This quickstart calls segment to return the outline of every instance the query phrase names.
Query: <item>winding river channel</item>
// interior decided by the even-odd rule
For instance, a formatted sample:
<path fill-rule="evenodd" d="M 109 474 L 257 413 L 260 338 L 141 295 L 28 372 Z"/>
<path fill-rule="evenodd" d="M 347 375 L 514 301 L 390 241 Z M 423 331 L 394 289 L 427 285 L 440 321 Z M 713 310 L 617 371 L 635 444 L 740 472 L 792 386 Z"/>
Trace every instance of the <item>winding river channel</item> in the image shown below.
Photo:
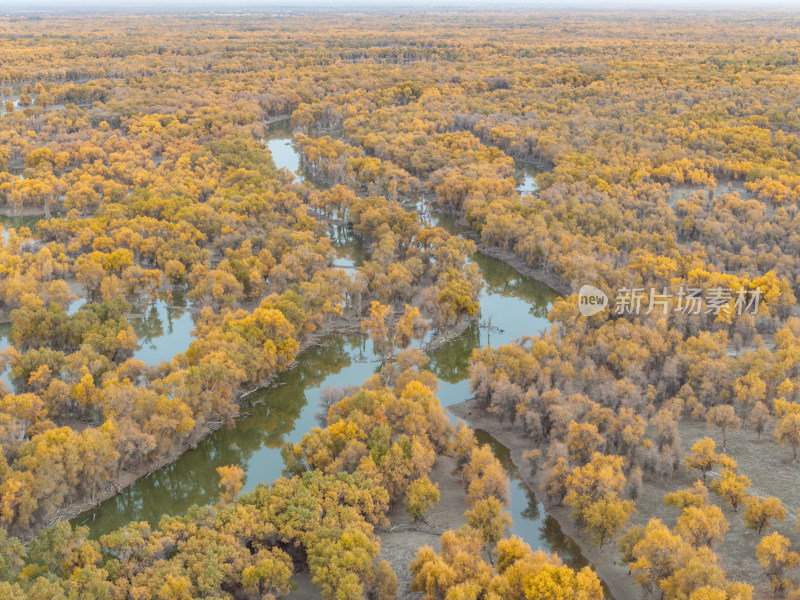
<path fill-rule="evenodd" d="M 301 353 L 296 367 L 278 376 L 277 385 L 251 394 L 242 405 L 242 415 L 233 426 L 221 428 L 172 463 L 135 482 L 118 494 L 76 518 L 74 522 L 87 525 L 94 538 L 132 521 L 146 521 L 155 525 L 163 514 L 183 514 L 192 504 L 209 504 L 218 500 L 217 467 L 237 463 L 246 473 L 245 491 L 281 476 L 280 449 L 285 442 L 299 442 L 304 434 L 317 425 L 321 393 L 328 387 L 360 384 L 379 369 L 380 360 L 362 336 L 335 336 Z M 431 352 L 429 367 L 441 381 L 438 396 L 445 407 L 462 402 L 471 396 L 468 386 L 468 360 L 473 349 L 490 344 L 496 346 L 542 331 L 548 324 L 546 314 L 557 293 L 543 283 L 522 275 L 501 261 L 477 253 L 469 259 L 479 266 L 486 285 L 481 297 L 481 322 L 468 328 L 461 336 Z M 491 445 L 511 478 L 512 531 L 533 547 L 556 553 L 569 565 L 576 568 L 588 564 L 575 543 L 563 534 L 557 521 L 548 515 L 532 491 L 523 484 L 506 448 L 484 431 L 476 431 L 480 441 Z M 132 321 L 141 344 L 136 357 L 152 364 L 168 359 L 189 346 L 193 324 L 191 313 L 182 295 L 166 295 L 140 318 Z M 285 167 L 303 179 L 299 159 L 286 125 L 274 128 L 265 142 L 277 167 Z M 344 229 L 331 226 L 330 235 L 339 252 L 335 265 L 347 269 L 357 268 L 365 257 L 359 241 Z M 453 217 L 425 210 L 425 218 L 457 235 L 468 233 Z M 535 172 L 518 172 L 521 192 L 535 192 Z"/>

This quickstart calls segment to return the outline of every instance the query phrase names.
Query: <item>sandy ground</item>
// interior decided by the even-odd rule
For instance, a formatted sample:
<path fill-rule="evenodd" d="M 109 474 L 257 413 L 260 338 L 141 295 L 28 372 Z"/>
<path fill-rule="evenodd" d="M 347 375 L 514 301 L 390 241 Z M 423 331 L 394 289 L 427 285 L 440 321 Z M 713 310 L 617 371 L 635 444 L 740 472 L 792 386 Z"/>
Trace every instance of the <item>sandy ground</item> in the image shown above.
<path fill-rule="evenodd" d="M 777 531 L 789 539 L 794 550 L 800 549 L 800 532 L 797 528 L 800 505 L 800 466 L 793 464 L 791 448 L 778 446 L 773 437 L 771 424 L 759 439 L 752 429 L 729 430 L 727 453 L 738 461 L 740 473 L 748 476 L 753 481 L 748 493 L 761 496 L 777 496 L 787 509 L 787 518 L 783 523 L 773 521 L 761 536 Z M 755 549 L 761 538 L 756 532 L 745 528 L 742 520 L 743 506 L 736 512 L 712 492 L 709 500 L 720 507 L 728 520 L 730 528 L 723 543 L 713 548 L 718 556 L 720 565 L 731 581 L 742 581 L 754 586 L 754 598 L 770 598 L 769 579 L 756 560 Z M 620 564 L 619 552 L 609 544 L 602 550 L 594 547 L 586 535 L 576 527 L 569 517 L 569 508 L 547 507 L 548 513 L 557 519 L 564 532 L 576 541 L 596 572 L 608 585 L 616 600 L 630 600 L 644 598 L 642 588 L 635 583 L 626 566 Z M 631 518 L 630 524 L 644 526 L 652 518 L 659 518 L 672 528 L 676 523 L 679 511 L 663 504 L 664 494 L 691 486 L 698 478 L 697 472 L 689 473 L 682 467 L 670 478 L 650 477 L 645 479 L 642 493 L 636 503 L 638 512 Z M 451 412 L 467 421 L 471 427 L 485 429 L 510 449 L 512 458 L 523 475 L 529 473 L 520 454 L 529 447 L 522 435 L 500 424 L 493 416 L 485 414 L 470 401 L 450 407 Z M 696 441 L 707 436 L 715 440 L 721 452 L 722 436 L 718 430 L 708 430 L 704 421 L 685 419 L 679 425 L 685 455 Z M 538 489 L 538 478 L 527 475 L 527 484 Z"/>
<path fill-rule="evenodd" d="M 576 542 L 594 570 L 608 587 L 615 600 L 641 600 L 644 596 L 642 588 L 636 584 L 633 577 L 629 575 L 627 565 L 621 564 L 615 547 L 608 543 L 601 549 L 594 546 L 586 535 L 576 527 L 569 517 L 570 509 L 567 507 L 545 506 L 547 512 L 557 520 L 563 532 Z M 493 415 L 488 415 L 477 407 L 472 399 L 460 404 L 450 406 L 449 411 L 468 422 L 469 427 L 483 429 L 509 448 L 512 460 L 531 489 L 538 490 L 541 470 L 536 477 L 532 477 L 520 454 L 531 447 L 522 434 L 502 425 Z"/>
<path fill-rule="evenodd" d="M 752 484 L 748 494 L 779 497 L 786 509 L 787 517 L 784 523 L 773 521 L 761 536 L 777 531 L 791 541 L 793 550 L 800 551 L 800 532 L 797 528 L 800 505 L 800 466 L 793 464 L 791 447 L 778 445 L 773 436 L 774 423 L 767 426 L 760 440 L 753 429 L 742 429 L 728 432 L 727 453 L 739 462 L 739 473 L 751 478 Z M 768 578 L 756 559 L 755 550 L 761 538 L 756 532 L 745 528 L 742 520 L 743 506 L 737 512 L 711 492 L 711 501 L 722 508 L 730 526 L 724 542 L 714 549 L 730 579 L 747 582 L 755 587 L 754 598 L 771 598 Z M 663 494 L 690 486 L 698 477 L 696 473 L 687 473 L 682 467 L 676 476 L 664 482 L 645 482 L 643 498 L 636 504 L 641 506 L 636 522 L 646 521 L 646 515 L 661 517 L 671 527 L 675 522 L 677 511 L 663 505 Z M 713 438 L 721 452 L 722 435 L 717 428 L 709 430 L 704 421 L 685 419 L 679 425 L 685 455 L 697 440 L 707 437 Z"/>
<path fill-rule="evenodd" d="M 477 322 L 477 318 L 473 317 L 462 316 L 453 324 L 439 332 L 426 343 L 422 349 L 428 355 L 435 350 L 456 339 L 463 335 L 467 328 L 473 323 Z"/>
<path fill-rule="evenodd" d="M 7 217 L 21 217 L 44 216 L 46 214 L 42 208 L 36 207 L 24 207 L 16 212 L 13 206 L 4 206 L 0 208 L 0 216 Z M 50 213 L 58 212 L 63 210 L 61 203 L 54 203 L 50 208 Z"/>
<path fill-rule="evenodd" d="M 425 517 L 425 521 L 414 523 L 407 513 L 403 502 L 398 503 L 389 514 L 390 524 L 386 529 L 377 531 L 381 539 L 381 548 L 379 560 L 384 559 L 390 563 L 398 578 L 397 599 L 422 599 L 422 592 L 411 592 L 411 576 L 408 566 L 415 557 L 418 549 L 426 544 L 439 551 L 439 538 L 444 531 L 461 527 L 467 521 L 463 513 L 467 510 L 466 497 L 459 474 L 454 474 L 457 465 L 452 457 L 439 456 L 430 475 L 431 480 L 439 485 L 440 500 Z M 319 600 L 321 596 L 319 590 L 313 585 L 309 572 L 305 571 L 296 574 L 292 579 L 298 587 L 286 597 L 291 600 Z"/>
<path fill-rule="evenodd" d="M 291 600 L 321 600 L 322 596 L 318 588 L 313 584 L 309 571 L 302 571 L 293 575 L 292 580 L 296 587 L 287 595 L 282 597 Z"/>
<path fill-rule="evenodd" d="M 460 474 L 454 474 L 457 465 L 452 457 L 439 456 L 429 478 L 439 486 L 440 500 L 426 516 L 424 522 L 414 523 L 407 513 L 403 502 L 398 503 L 389 514 L 391 524 L 387 531 L 380 531 L 381 547 L 380 558 L 389 561 L 398 578 L 398 586 L 397 599 L 422 598 L 422 592 L 411 592 L 411 575 L 409 571 L 409 564 L 415 557 L 418 549 L 426 544 L 438 552 L 440 548 L 439 541 L 441 534 L 450 529 L 458 529 L 467 522 L 464 513 L 468 508 Z"/>

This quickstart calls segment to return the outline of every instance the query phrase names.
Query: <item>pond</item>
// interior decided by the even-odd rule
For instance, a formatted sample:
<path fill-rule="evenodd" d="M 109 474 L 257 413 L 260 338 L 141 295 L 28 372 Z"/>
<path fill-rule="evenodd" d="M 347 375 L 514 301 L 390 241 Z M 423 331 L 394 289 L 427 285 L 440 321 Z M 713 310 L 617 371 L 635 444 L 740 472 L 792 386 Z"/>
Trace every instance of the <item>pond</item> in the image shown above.
<path fill-rule="evenodd" d="M 146 307 L 137 319 L 132 314 L 128 319 L 136 334 L 140 348 L 134 352 L 133 358 L 154 366 L 162 361 L 170 361 L 179 352 L 183 352 L 191 345 L 194 322 L 184 292 L 180 291 L 162 292 L 156 302 Z"/>
<path fill-rule="evenodd" d="M 536 176 L 543 171 L 531 164 L 517 162 L 515 168 L 515 177 L 518 182 L 516 189 L 522 194 L 528 194 L 533 195 L 540 189 L 536 177 Z"/>
<path fill-rule="evenodd" d="M 42 215 L 34 215 L 16 216 L 0 215 L 0 225 L 2 225 L 2 234 L 5 242 L 8 242 L 10 235 L 9 229 L 14 229 L 18 230 L 24 227 L 30 228 L 31 232 L 35 232 L 38 222 L 45 217 Z"/>

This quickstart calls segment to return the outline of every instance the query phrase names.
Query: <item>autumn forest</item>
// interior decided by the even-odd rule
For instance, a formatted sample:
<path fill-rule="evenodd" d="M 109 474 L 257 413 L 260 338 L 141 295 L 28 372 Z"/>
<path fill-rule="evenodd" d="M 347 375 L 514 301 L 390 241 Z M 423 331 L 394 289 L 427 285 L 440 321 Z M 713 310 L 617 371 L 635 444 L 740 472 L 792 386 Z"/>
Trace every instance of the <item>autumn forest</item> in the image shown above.
<path fill-rule="evenodd" d="M 800 12 L 396 12 L 290 11 L 247 14 L 50 14 L 0 17 L 0 600 L 394 600 L 746 600 L 800 597 L 800 59 Z M 587 312 L 587 288 L 608 304 Z"/>

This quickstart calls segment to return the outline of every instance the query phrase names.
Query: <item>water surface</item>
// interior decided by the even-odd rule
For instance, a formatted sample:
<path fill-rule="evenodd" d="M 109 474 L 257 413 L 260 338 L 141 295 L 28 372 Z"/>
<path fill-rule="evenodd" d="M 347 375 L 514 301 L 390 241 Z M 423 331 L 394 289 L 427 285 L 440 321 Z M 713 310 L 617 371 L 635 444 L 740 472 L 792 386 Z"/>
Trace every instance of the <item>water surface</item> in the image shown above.
<path fill-rule="evenodd" d="M 517 163 L 515 170 L 516 171 L 515 176 L 518 182 L 519 182 L 516 188 L 521 194 L 529 194 L 533 195 L 540 189 L 536 177 L 541 171 L 540 169 L 530 164 Z"/>
<path fill-rule="evenodd" d="M 304 434 L 319 423 L 322 396 L 328 387 L 359 386 L 380 367 L 380 360 L 362 336 L 325 338 L 323 343 L 302 353 L 297 359 L 297 367 L 280 375 L 271 389 L 261 390 L 248 397 L 242 407 L 243 416 L 233 426 L 220 429 L 171 464 L 136 482 L 95 509 L 80 516 L 77 521 L 89 525 L 92 536 L 99 536 L 132 521 L 148 521 L 154 526 L 163 514 L 182 514 L 193 504 L 208 504 L 216 501 L 219 493 L 217 467 L 232 464 L 239 464 L 246 471 L 245 492 L 261 482 L 271 482 L 281 475 L 280 449 L 285 442 L 299 442 Z M 470 327 L 459 337 L 431 353 L 429 367 L 439 377 L 440 387 L 437 395 L 445 407 L 462 402 L 471 396 L 468 385 L 469 358 L 473 349 L 489 345 L 498 346 L 527 335 L 535 335 L 550 325 L 545 316 L 557 293 L 543 283 L 522 275 L 501 261 L 477 253 L 470 258 L 480 269 L 487 286 L 482 293 L 480 323 Z M 490 444 L 506 469 L 511 481 L 510 511 L 514 522 L 512 531 L 534 547 L 557 553 L 572 567 L 581 567 L 587 563 L 577 546 L 563 534 L 556 521 L 548 516 L 532 491 L 526 487 L 510 459 L 508 449 L 485 432 L 477 431 L 478 440 Z M 354 270 L 363 263 L 365 253 L 360 241 L 345 228 L 331 226 L 329 232 L 337 250 L 336 266 Z M 267 142 L 276 166 L 301 174 L 296 150 L 288 138 L 275 137 Z M 468 234 L 454 217 L 427 210 L 422 213 L 433 224 L 439 224 L 458 236 Z M 180 323 L 184 315 L 164 313 L 165 308 L 155 308 L 160 323 Z M 155 353 L 162 342 L 159 338 L 146 352 Z M 164 349 L 163 354 L 170 359 L 174 349 Z M 144 324 L 138 326 L 137 335 L 144 331 Z"/>
<path fill-rule="evenodd" d="M 138 338 L 139 348 L 132 357 L 152 365 L 171 360 L 179 352 L 183 352 L 191 345 L 194 322 L 184 293 L 180 291 L 160 293 L 158 300 L 128 319 Z"/>

